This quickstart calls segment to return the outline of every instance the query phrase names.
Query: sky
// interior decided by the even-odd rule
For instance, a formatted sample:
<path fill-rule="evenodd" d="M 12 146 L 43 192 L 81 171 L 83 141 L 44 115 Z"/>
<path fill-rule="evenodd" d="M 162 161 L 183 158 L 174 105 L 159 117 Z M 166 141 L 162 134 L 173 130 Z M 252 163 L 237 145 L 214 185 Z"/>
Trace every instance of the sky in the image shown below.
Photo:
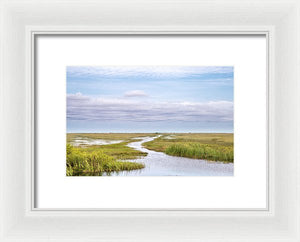
<path fill-rule="evenodd" d="M 232 66 L 67 66 L 67 133 L 94 132 L 106 133 L 111 132 L 190 132 L 196 133 L 203 132 L 220 132 L 233 133 L 233 83 L 234 71 Z"/>

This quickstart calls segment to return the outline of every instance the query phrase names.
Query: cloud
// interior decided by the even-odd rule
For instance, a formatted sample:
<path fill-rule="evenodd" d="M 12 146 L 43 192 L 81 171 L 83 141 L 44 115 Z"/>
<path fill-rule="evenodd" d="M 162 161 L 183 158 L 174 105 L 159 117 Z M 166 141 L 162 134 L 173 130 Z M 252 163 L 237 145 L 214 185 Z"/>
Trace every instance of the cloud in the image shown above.
<path fill-rule="evenodd" d="M 188 77 L 194 75 L 217 74 L 233 74 L 233 66 L 67 66 L 67 72 L 68 78 L 125 78 L 123 77 L 132 78 L 140 77 L 157 78 L 181 78 Z"/>
<path fill-rule="evenodd" d="M 133 91 L 129 91 L 125 92 L 124 96 L 127 97 L 146 97 L 148 96 L 144 91 L 140 90 L 131 90 Z"/>
<path fill-rule="evenodd" d="M 120 99 L 94 98 L 78 94 L 67 94 L 67 120 L 86 120 L 109 121 L 114 121 L 123 122 L 127 121 L 136 122 L 150 122 L 165 121 L 204 122 L 233 122 L 233 102 L 226 101 L 204 102 L 162 102 L 137 101 L 133 99 Z"/>

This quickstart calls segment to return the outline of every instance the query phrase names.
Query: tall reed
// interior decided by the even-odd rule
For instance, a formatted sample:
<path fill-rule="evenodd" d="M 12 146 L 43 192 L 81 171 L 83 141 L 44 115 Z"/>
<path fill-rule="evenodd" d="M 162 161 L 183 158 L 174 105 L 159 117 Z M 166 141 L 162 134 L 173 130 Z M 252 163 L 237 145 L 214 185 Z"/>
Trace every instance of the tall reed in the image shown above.
<path fill-rule="evenodd" d="M 184 144 L 173 144 L 166 148 L 165 153 L 169 155 L 185 157 L 193 158 L 198 159 L 202 159 L 214 161 L 218 161 L 233 162 L 234 158 L 233 146 L 225 146 L 210 144 L 188 143 Z"/>
<path fill-rule="evenodd" d="M 90 152 L 86 152 L 86 148 L 79 148 L 81 147 L 76 148 L 69 144 L 68 143 L 66 148 L 67 154 L 67 176 L 82 175 L 87 174 L 85 173 L 92 174 L 101 174 L 105 172 L 109 173 L 115 171 L 119 171 L 140 169 L 145 167 L 143 163 L 128 162 L 124 162 L 118 161 L 114 158 L 105 154 L 100 150 Z"/>

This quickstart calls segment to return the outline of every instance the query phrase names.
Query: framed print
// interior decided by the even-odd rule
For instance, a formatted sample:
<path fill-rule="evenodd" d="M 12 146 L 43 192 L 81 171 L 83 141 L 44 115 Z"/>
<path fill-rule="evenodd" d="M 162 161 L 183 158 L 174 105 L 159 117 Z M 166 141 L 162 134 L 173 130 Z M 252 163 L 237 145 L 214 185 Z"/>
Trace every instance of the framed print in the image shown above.
<path fill-rule="evenodd" d="M 121 2 L 85 1 L 17 1 L 1 1 L 0 33 L 1 109 L 1 159 L 0 241 L 167 241 L 284 241 L 295 242 L 300 240 L 299 219 L 299 84 L 299 1 L 256 2 L 244 1 L 240 2 L 218 1 L 210 3 L 203 1 L 174 2 L 162 1 Z"/>

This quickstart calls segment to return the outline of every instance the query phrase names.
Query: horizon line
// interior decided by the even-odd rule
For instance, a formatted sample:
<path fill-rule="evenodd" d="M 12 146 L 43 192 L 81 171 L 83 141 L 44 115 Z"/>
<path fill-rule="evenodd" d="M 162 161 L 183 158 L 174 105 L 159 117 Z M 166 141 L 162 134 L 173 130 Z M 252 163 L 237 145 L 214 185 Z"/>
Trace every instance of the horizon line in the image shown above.
<path fill-rule="evenodd" d="M 127 134 L 134 133 L 136 134 L 141 133 L 147 133 L 151 134 L 158 133 L 179 133 L 177 134 L 184 133 L 194 133 L 192 134 L 199 133 L 211 133 L 216 134 L 223 133 L 232 134 L 235 132 L 65 132 L 68 134 L 72 134 L 83 133 L 81 134 L 88 133 L 129 133 Z"/>

